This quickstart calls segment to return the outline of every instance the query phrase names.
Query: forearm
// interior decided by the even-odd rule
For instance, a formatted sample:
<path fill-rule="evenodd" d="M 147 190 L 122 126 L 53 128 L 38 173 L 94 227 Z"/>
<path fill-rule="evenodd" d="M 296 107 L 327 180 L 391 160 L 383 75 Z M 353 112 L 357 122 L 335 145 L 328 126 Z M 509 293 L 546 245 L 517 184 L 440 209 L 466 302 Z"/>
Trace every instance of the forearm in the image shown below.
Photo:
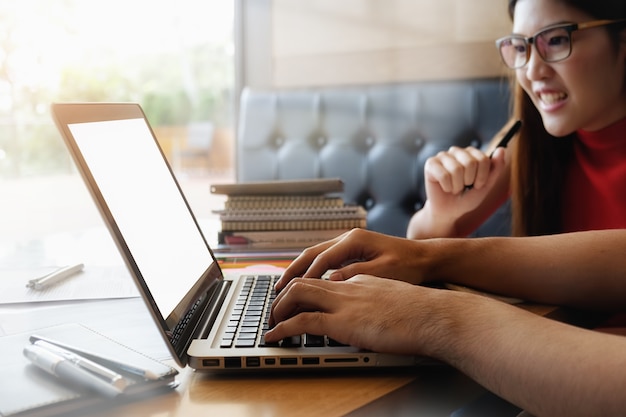
<path fill-rule="evenodd" d="M 483 289 L 492 292 L 550 304 L 567 305 L 585 308 L 620 309 L 626 300 L 626 265 L 623 257 L 626 252 L 626 230 L 608 230 L 523 238 L 439 239 L 422 242 L 427 245 L 426 253 L 420 252 L 415 256 L 429 264 L 425 268 L 425 280 L 446 281 Z"/>
<path fill-rule="evenodd" d="M 427 200 L 422 209 L 417 212 L 411 217 L 407 230 L 407 238 L 412 239 L 417 239 L 440 238 L 447 237 L 451 238 L 460 237 L 466 237 L 476 230 L 486 220 L 506 201 L 509 195 L 505 191 L 493 193 L 489 196 L 475 209 L 463 214 L 453 213 L 446 213 L 438 210 L 432 206 L 428 200 Z"/>
<path fill-rule="evenodd" d="M 434 214 L 428 201 L 426 201 L 424 207 L 413 215 L 410 220 L 407 230 L 407 238 L 412 239 L 426 239 L 436 237 L 459 237 L 454 228 L 454 222 L 439 218 Z"/>
<path fill-rule="evenodd" d="M 453 238 L 466 237 L 473 232 L 497 209 L 498 205 L 494 204 L 490 207 L 480 208 L 457 218 L 449 218 L 445 217 L 440 213 L 436 213 L 432 206 L 427 201 L 422 209 L 414 214 L 410 220 L 407 230 L 407 238 L 412 239 L 446 238 Z"/>
<path fill-rule="evenodd" d="M 622 415 L 626 407 L 626 397 L 623 392 L 626 382 L 626 338 L 598 333 L 573 327 L 543 318 L 506 304 L 480 297 L 456 293 L 446 299 L 439 312 L 434 314 L 433 319 L 445 317 L 433 326 L 441 330 L 434 337 L 432 345 L 435 350 L 431 354 L 459 369 L 493 392 L 538 416 L 580 416 L 598 415 L 607 416 Z"/>

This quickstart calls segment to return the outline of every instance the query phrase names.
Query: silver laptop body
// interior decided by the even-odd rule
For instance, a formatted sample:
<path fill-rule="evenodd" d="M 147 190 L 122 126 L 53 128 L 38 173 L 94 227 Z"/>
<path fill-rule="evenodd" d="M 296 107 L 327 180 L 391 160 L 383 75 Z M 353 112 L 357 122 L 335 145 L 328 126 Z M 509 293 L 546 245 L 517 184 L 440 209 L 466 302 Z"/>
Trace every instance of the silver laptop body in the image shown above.
<path fill-rule="evenodd" d="M 251 302 L 242 300 L 241 291 L 250 291 L 250 285 L 273 277 L 260 276 L 253 271 L 244 276 L 224 273 L 219 266 L 205 238 L 140 106 L 132 103 L 56 103 L 51 107 L 54 120 L 139 290 L 173 357 L 180 366 L 188 365 L 194 369 L 220 372 L 260 370 L 410 366 L 431 362 L 425 358 L 379 354 L 347 346 L 327 346 L 328 338 L 322 338 L 324 346 L 308 347 L 306 334 L 298 342 L 262 347 L 255 346 L 263 337 L 257 334 L 253 343 L 237 344 L 242 330 L 233 330 L 236 318 L 243 320 Z M 261 322 L 265 321 L 272 296 L 267 296 L 261 313 Z M 232 343 L 227 348 L 229 337 Z"/>

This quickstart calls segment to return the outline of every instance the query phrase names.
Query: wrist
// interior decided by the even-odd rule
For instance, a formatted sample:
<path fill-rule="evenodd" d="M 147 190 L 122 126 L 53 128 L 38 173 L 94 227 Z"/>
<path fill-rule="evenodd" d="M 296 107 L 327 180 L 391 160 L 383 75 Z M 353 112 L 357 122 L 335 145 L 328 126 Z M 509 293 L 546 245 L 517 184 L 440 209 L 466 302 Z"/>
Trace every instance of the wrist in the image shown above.
<path fill-rule="evenodd" d="M 418 254 L 415 258 L 421 262 L 420 269 L 423 272 L 424 282 L 454 282 L 459 283 L 459 277 L 464 276 L 470 266 L 466 261 L 471 260 L 475 250 L 474 239 L 462 238 L 432 238 L 434 239 L 422 240 L 417 242 L 421 247 Z"/>
<path fill-rule="evenodd" d="M 427 200 L 422 209 L 413 215 L 410 221 L 407 233 L 407 237 L 410 239 L 426 239 L 440 237 L 451 237 L 455 235 L 454 221 L 444 218 L 441 214 L 437 215 L 433 210 L 431 205 L 428 200 Z"/>

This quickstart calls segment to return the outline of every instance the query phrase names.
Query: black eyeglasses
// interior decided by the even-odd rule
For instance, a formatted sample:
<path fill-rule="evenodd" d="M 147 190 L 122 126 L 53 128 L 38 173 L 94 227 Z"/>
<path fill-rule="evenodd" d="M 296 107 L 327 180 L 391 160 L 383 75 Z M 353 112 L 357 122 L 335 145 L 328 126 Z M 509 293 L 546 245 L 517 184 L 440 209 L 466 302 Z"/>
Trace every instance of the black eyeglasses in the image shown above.
<path fill-rule="evenodd" d="M 619 23 L 626 23 L 626 19 L 621 19 L 617 20 L 600 20 L 582 23 L 570 23 L 554 25 L 541 30 L 533 36 L 529 37 L 514 34 L 501 38 L 496 41 L 496 46 L 505 65 L 512 69 L 517 69 L 522 67 L 527 64 L 530 58 L 531 50 L 530 45 L 534 44 L 537 52 L 544 61 L 551 63 L 561 61 L 567 58 L 571 55 L 572 49 L 571 34 L 575 31 L 616 24 Z"/>

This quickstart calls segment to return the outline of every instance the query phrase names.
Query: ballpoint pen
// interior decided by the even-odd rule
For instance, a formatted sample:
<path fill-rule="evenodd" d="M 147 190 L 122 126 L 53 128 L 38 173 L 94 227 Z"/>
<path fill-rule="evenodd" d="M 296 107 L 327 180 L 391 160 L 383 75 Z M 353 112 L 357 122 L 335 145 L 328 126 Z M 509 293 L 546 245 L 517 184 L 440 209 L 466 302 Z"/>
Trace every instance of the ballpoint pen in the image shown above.
<path fill-rule="evenodd" d="M 126 379 L 121 375 L 99 364 L 59 347 L 40 340 L 32 344 L 25 347 L 23 351 L 24 355 L 36 365 L 47 372 L 60 378 L 74 385 L 86 387 L 108 397 L 114 397 L 122 393 L 127 385 Z"/>
<path fill-rule="evenodd" d="M 29 341 L 34 344 L 44 342 L 50 345 L 61 348 L 69 352 L 74 353 L 86 359 L 97 361 L 112 370 L 118 370 L 142 377 L 147 380 L 157 380 L 162 377 L 152 370 L 143 368 L 134 364 L 123 361 L 121 358 L 100 355 L 72 345 L 37 334 L 32 334 Z M 167 368 L 164 364 L 163 368 Z"/>
<path fill-rule="evenodd" d="M 521 120 L 517 120 L 507 132 L 499 142 L 496 147 L 492 152 L 489 157 L 492 158 L 495 151 L 495 149 L 502 147 L 506 147 L 511 139 L 512 139 L 522 126 L 522 122 Z"/>
<path fill-rule="evenodd" d="M 489 158 L 491 159 L 494 154 L 496 149 L 501 147 L 506 148 L 506 147 L 510 141 L 520 129 L 522 125 L 522 120 L 517 120 L 512 126 L 498 143 L 492 152 L 490 153 Z M 465 191 L 473 189 L 473 184 L 465 186 Z"/>
<path fill-rule="evenodd" d="M 29 280 L 29 281 L 26 285 L 27 287 L 32 289 L 39 290 L 49 286 L 69 277 L 81 271 L 85 267 L 82 263 L 80 264 L 72 265 L 61 268 L 39 278 Z"/>

